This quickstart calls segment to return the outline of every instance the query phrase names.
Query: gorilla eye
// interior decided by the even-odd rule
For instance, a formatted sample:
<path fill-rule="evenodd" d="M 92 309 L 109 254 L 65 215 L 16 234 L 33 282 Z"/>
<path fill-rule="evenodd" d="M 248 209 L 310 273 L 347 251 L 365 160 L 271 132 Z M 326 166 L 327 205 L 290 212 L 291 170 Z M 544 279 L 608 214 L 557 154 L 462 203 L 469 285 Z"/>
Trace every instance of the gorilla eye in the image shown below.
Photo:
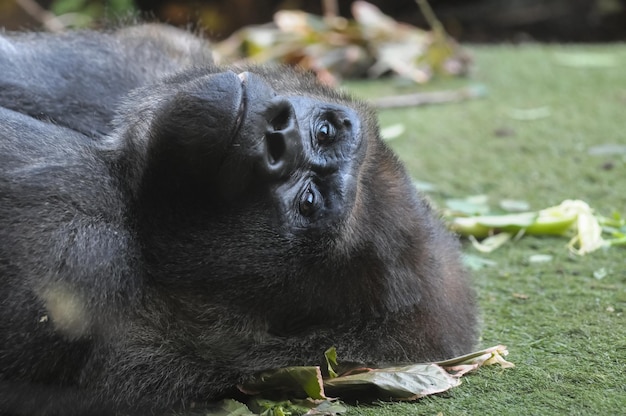
<path fill-rule="evenodd" d="M 307 217 L 313 214 L 316 208 L 316 196 L 310 185 L 302 194 L 300 198 L 299 205 L 299 211 L 303 216 Z"/>
<path fill-rule="evenodd" d="M 316 134 L 316 138 L 318 142 L 323 144 L 332 142 L 335 138 L 336 134 L 336 129 L 331 123 L 327 121 L 323 121 L 318 125 Z"/>

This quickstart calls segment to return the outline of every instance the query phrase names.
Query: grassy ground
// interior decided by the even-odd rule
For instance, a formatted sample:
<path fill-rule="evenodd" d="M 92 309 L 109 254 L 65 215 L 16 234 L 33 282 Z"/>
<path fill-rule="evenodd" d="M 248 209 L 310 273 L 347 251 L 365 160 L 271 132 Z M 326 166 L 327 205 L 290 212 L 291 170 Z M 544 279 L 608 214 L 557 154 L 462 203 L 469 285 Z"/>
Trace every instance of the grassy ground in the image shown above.
<path fill-rule="evenodd" d="M 382 126 L 403 123 L 407 132 L 391 142 L 416 179 L 436 184 L 437 190 L 431 197 L 440 204 L 445 198 L 487 193 L 494 203 L 505 198 L 527 200 L 534 210 L 557 204 L 567 198 L 583 199 L 604 215 L 616 211 L 626 216 L 626 154 L 589 155 L 589 147 L 610 143 L 626 145 L 626 47 L 503 46 L 473 48 L 477 68 L 467 83 L 483 83 L 488 89 L 488 98 L 464 103 L 385 111 L 380 116 Z M 490 367 L 464 378 L 464 384 L 441 396 L 427 398 L 416 403 L 385 404 L 352 407 L 348 415 L 562 415 L 609 415 L 626 413 L 626 248 L 622 247 L 578 257 L 569 254 L 565 246 L 567 239 L 527 237 L 485 256 L 498 264 L 474 273 L 484 321 L 481 346 L 486 347 L 502 343 L 510 348 L 508 359 L 518 366 L 510 371 Z M 348 89 L 363 97 L 408 93 L 408 89 L 385 82 L 349 84 Z M 582 53 L 594 53 L 605 66 L 596 67 L 573 65 L 569 61 L 586 58 Z M 532 254 L 552 254 L 553 261 L 533 264 L 527 260 Z M 520 120 L 511 116 L 520 110 L 534 110 L 535 120 Z M 438 82 L 428 88 L 441 89 L 459 86 L 459 80 Z M 602 279 L 594 277 L 594 272 L 603 268 L 607 273 Z"/>

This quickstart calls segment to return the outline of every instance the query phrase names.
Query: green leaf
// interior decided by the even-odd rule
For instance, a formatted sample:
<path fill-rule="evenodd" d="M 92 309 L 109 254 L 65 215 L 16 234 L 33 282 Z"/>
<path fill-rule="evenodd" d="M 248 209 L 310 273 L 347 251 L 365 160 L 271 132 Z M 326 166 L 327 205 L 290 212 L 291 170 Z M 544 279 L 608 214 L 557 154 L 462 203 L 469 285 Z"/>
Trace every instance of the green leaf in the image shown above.
<path fill-rule="evenodd" d="M 446 200 L 446 205 L 450 211 L 467 215 L 483 215 L 489 213 L 490 209 L 488 203 L 488 199 L 486 195 L 474 195 L 476 196 L 471 196 L 461 199 L 450 199 Z"/>
<path fill-rule="evenodd" d="M 50 6 L 50 8 L 55 15 L 60 15 L 68 13 L 80 11 L 86 6 L 87 2 L 86 0 L 54 0 Z"/>
<path fill-rule="evenodd" d="M 499 204 L 502 209 L 509 212 L 522 212 L 530 210 L 530 205 L 526 201 L 506 199 L 502 199 Z"/>
<path fill-rule="evenodd" d="M 464 253 L 462 259 L 465 266 L 471 270 L 479 270 L 488 267 L 497 265 L 497 262 L 479 256 L 474 254 Z"/>
<path fill-rule="evenodd" d="M 434 184 L 428 182 L 416 180 L 413 180 L 413 183 L 416 189 L 421 192 L 433 192 L 436 188 Z"/>
<path fill-rule="evenodd" d="M 334 378 L 338 376 L 338 375 L 335 369 L 338 367 L 337 358 L 337 353 L 335 347 L 331 347 L 325 351 L 324 355 L 326 360 L 327 367 L 330 378 Z"/>
<path fill-rule="evenodd" d="M 322 375 L 319 367 L 315 366 L 303 366 L 301 367 L 288 367 L 272 370 L 268 370 L 257 374 L 253 380 L 244 384 L 239 387 L 241 391 L 247 394 L 257 394 L 267 392 L 282 392 L 288 394 L 292 394 L 296 397 L 310 397 L 314 399 L 326 399 L 322 382 Z"/>
<path fill-rule="evenodd" d="M 207 416 L 249 416 L 254 415 L 245 404 L 239 402 L 231 399 L 225 399 L 217 404 L 217 408 L 212 408 L 204 413 Z"/>
<path fill-rule="evenodd" d="M 310 410 L 306 415 L 317 415 L 332 416 L 342 414 L 348 411 L 347 407 L 339 401 L 333 400 L 325 400 L 315 407 Z"/>
<path fill-rule="evenodd" d="M 253 411 L 268 416 L 298 415 L 305 413 L 311 415 L 334 415 L 346 412 L 345 408 L 333 399 L 325 399 L 326 395 L 344 398 L 362 398 L 369 401 L 377 399 L 414 400 L 427 395 L 443 392 L 460 384 L 459 377 L 484 365 L 499 364 L 504 368 L 515 367 L 504 359 L 508 352 L 505 346 L 499 345 L 481 351 L 437 363 L 426 363 L 375 369 L 359 367 L 342 375 L 322 381 L 319 367 L 291 367 L 261 372 L 252 382 L 239 387 L 243 393 L 259 395 L 249 400 L 248 404 Z M 328 365 L 336 362 L 336 349 L 332 347 L 325 352 Z M 279 401 L 267 400 L 262 395 L 281 393 L 283 397 L 290 397 L 290 400 Z M 291 397 L 302 397 L 306 394 L 311 397 L 305 400 L 292 399 Z M 314 396 L 324 398 L 326 401 L 314 400 Z"/>
<path fill-rule="evenodd" d="M 519 231 L 520 229 L 529 227 L 535 223 L 539 214 L 534 212 L 526 212 L 522 213 L 501 215 L 487 215 L 476 217 L 476 221 L 483 226 L 490 228 L 513 232 Z"/>
<path fill-rule="evenodd" d="M 297 400 L 285 400 L 277 401 L 264 399 L 259 397 L 255 397 L 250 400 L 248 404 L 255 412 L 261 416 L 293 416 L 306 415 L 335 416 L 347 412 L 347 408 L 339 401 L 331 399 L 321 401 L 309 399 Z"/>

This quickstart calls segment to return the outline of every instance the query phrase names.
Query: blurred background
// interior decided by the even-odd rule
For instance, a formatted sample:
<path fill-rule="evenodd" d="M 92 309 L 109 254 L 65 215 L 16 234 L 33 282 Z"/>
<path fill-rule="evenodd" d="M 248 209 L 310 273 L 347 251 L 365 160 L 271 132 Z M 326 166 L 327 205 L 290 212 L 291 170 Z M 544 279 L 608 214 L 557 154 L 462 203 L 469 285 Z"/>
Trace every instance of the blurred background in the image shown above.
<path fill-rule="evenodd" d="M 448 33 L 461 42 L 499 42 L 504 41 L 521 42 L 530 40 L 564 42 L 600 42 L 626 40 L 626 0 L 431 0 L 430 5 Z M 158 20 L 185 27 L 202 28 L 211 39 L 224 39 L 242 26 L 270 22 L 275 12 L 284 9 L 298 9 L 319 15 L 323 13 L 323 1 L 287 0 L 103 0 L 0 0 L 0 26 L 10 30 L 37 28 L 51 24 L 53 29 L 59 23 L 65 27 L 90 26 L 106 21 L 126 20 L 133 16 Z M 414 0 L 370 0 L 384 13 L 399 21 L 426 28 L 427 23 Z M 351 17 L 351 0 L 339 0 L 335 2 L 339 16 Z M 56 23 L 48 23 L 55 15 Z"/>

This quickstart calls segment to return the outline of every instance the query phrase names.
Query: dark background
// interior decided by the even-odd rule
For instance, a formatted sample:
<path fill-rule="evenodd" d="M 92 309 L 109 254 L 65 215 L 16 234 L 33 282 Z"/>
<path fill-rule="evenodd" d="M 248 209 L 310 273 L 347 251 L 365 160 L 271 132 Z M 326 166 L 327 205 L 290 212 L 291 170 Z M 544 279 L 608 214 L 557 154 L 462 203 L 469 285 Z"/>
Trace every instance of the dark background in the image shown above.
<path fill-rule="evenodd" d="M 626 0 L 431 0 L 430 4 L 451 35 L 464 42 L 539 41 L 574 42 L 626 41 Z M 0 0 L 0 25 L 9 30 L 41 28 L 46 11 L 51 10 L 58 15 L 77 12 L 89 17 L 84 24 L 114 20 L 126 19 L 130 16 L 141 16 L 168 22 L 182 26 L 195 26 L 199 23 L 209 36 L 216 39 L 224 38 L 241 26 L 271 21 L 274 12 L 283 8 L 304 10 L 318 14 L 322 13 L 322 1 L 286 0 L 115 0 L 104 1 L 85 0 Z M 414 0 L 371 0 L 371 2 L 396 19 L 426 28 L 426 24 Z M 338 0 L 340 15 L 350 17 L 350 0 Z"/>

